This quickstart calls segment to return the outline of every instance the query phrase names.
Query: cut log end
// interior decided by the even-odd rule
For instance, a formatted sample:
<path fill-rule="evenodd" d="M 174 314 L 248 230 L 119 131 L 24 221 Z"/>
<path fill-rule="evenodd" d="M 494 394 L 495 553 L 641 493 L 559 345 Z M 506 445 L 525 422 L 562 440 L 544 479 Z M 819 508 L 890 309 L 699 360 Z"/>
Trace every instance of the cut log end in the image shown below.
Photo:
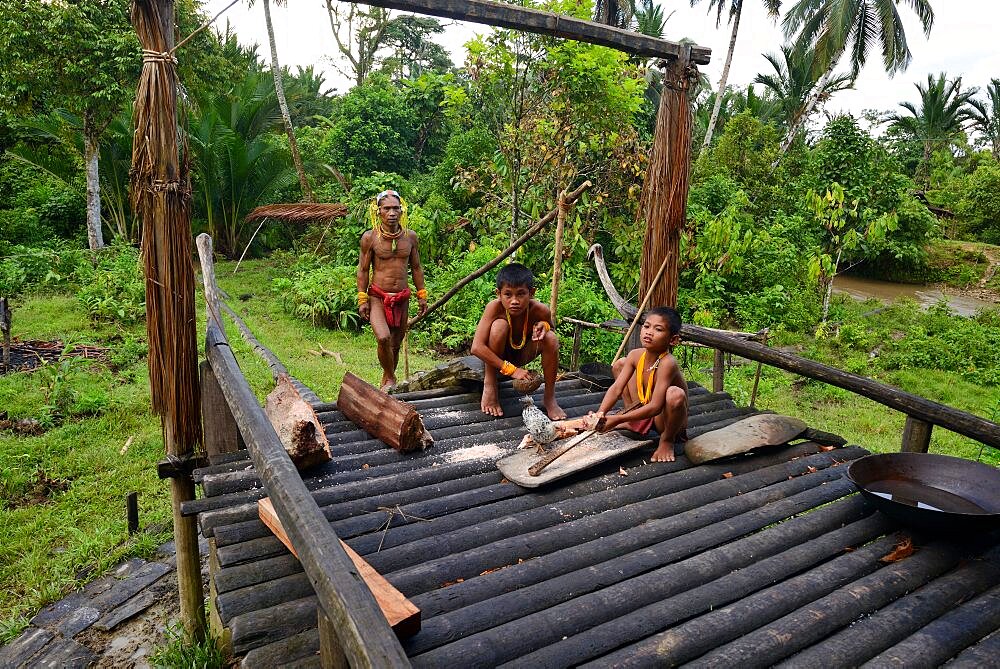
<path fill-rule="evenodd" d="M 274 427 L 279 438 L 293 462 L 300 471 L 331 460 L 332 456 L 325 433 L 311 405 L 304 401 L 288 375 L 279 375 L 275 389 L 268 395 L 265 406 L 265 412 Z"/>

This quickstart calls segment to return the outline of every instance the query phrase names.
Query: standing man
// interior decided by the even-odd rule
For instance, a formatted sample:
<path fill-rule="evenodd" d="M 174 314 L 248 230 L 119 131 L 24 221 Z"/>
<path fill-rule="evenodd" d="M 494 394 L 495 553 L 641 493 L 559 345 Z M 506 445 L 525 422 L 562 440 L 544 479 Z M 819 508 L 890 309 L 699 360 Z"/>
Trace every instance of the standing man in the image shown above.
<path fill-rule="evenodd" d="M 427 292 L 419 257 L 417 234 L 406 227 L 406 204 L 395 190 L 385 190 L 378 194 L 369 207 L 369 213 L 372 229 L 364 232 L 361 238 L 359 266 L 357 276 L 359 314 L 370 322 L 378 343 L 377 354 L 383 371 L 381 390 L 386 391 L 397 382 L 395 372 L 398 362 L 400 348 L 407 330 L 408 308 L 411 291 L 408 285 L 408 273 L 412 271 L 420 315 L 427 311 Z"/>

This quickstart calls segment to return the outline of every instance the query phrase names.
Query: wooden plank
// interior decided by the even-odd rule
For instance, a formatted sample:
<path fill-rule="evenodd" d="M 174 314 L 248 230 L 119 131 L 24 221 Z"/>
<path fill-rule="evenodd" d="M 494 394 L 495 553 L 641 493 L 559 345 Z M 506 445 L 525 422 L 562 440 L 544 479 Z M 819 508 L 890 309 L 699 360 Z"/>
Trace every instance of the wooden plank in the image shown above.
<path fill-rule="evenodd" d="M 207 456 L 211 459 L 227 453 L 234 453 L 240 449 L 240 441 L 236 424 L 208 361 L 202 361 L 200 365 L 201 381 L 201 393 L 204 441 Z"/>
<path fill-rule="evenodd" d="M 334 534 L 300 478 L 241 372 L 222 332 L 210 322 L 206 336 L 206 353 L 241 431 L 266 490 L 270 492 L 275 508 L 294 545 L 298 547 L 300 558 L 315 590 L 324 603 L 324 609 L 333 619 L 352 666 L 407 666 L 407 660 L 396 638 L 356 568 L 337 542 Z M 315 611 L 312 611 L 310 624 L 315 624 Z M 234 628 L 234 650 L 236 645 Z"/>
<path fill-rule="evenodd" d="M 506 478 L 522 487 L 533 488 L 561 479 L 588 468 L 618 457 L 624 454 L 653 444 L 649 439 L 633 439 L 617 431 L 599 435 L 589 431 L 581 434 L 561 445 L 557 442 L 554 449 L 547 457 L 557 454 L 563 457 L 557 460 L 539 461 L 539 456 L 531 449 L 522 449 L 497 462 L 497 467 Z M 532 469 L 543 462 L 546 466 L 537 474 L 532 474 Z M 572 448 L 572 452 L 566 453 L 567 448 Z M 579 442 L 574 444 L 574 440 L 583 440 Z"/>
<path fill-rule="evenodd" d="M 693 463 L 698 464 L 748 452 L 756 448 L 785 444 L 806 431 L 808 426 L 801 419 L 771 414 L 758 414 L 738 421 L 724 428 L 706 433 L 690 440 L 684 444 L 684 453 Z"/>
<path fill-rule="evenodd" d="M 365 0 L 364 4 L 424 14 L 569 39 L 606 46 L 635 55 L 669 59 L 688 59 L 697 64 L 704 65 L 710 62 L 711 50 L 704 47 L 685 45 L 589 21 L 556 14 L 550 12 L 485 0 Z M 690 47 L 690 57 L 686 53 Z"/>
<path fill-rule="evenodd" d="M 348 372 L 343 379 L 337 401 L 338 406 L 348 418 L 364 430 L 400 452 L 426 449 L 433 444 L 434 440 L 426 429 L 419 414 L 411 407 L 368 384 L 352 373 Z"/>
<path fill-rule="evenodd" d="M 341 540 L 341 544 L 374 596 L 390 627 L 401 637 L 411 636 L 420 630 L 420 611 L 401 593 L 394 587 L 366 561 Z M 269 498 L 258 501 L 258 506 L 261 519 L 291 552 L 298 556 L 280 521 Z"/>

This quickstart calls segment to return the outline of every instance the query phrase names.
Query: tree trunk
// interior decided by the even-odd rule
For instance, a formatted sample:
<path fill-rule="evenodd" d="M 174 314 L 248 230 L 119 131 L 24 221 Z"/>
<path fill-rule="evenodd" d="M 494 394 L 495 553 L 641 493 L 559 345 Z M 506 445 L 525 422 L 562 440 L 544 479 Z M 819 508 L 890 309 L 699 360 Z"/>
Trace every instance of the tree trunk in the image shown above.
<path fill-rule="evenodd" d="M 842 254 L 842 249 L 837 252 L 837 258 L 835 262 L 833 272 L 826 282 L 824 289 L 824 294 L 822 308 L 822 315 L 821 322 L 825 323 L 828 318 L 833 283 L 836 276 Z"/>
<path fill-rule="evenodd" d="M 715 126 L 717 122 L 721 107 L 722 100 L 725 92 L 735 47 L 741 15 L 742 2 L 734 5 L 735 10 L 732 19 L 732 31 L 727 56 L 720 79 L 713 110 L 710 118 L 702 148 L 703 150 L 710 146 Z"/>
<path fill-rule="evenodd" d="M 88 241 L 90 250 L 98 250 L 104 247 L 101 219 L 101 210 L 99 172 L 99 148 L 97 138 L 91 136 L 93 128 L 91 123 L 85 115 L 84 126 L 84 145 L 86 172 L 86 202 Z"/>
<path fill-rule="evenodd" d="M 283 122 L 289 142 L 289 146 L 302 191 L 303 200 L 307 202 L 314 202 L 315 200 L 307 178 L 297 144 L 284 91 L 281 71 L 278 61 L 273 26 L 270 13 L 269 0 L 263 0 L 263 4 L 271 54 L 271 68 L 274 79 L 275 90 L 282 116 Z"/>
<path fill-rule="evenodd" d="M 788 133 L 781 146 L 779 155 L 784 155 L 790 147 L 798 133 L 814 110 L 839 61 L 839 56 L 831 66 L 816 83 L 808 100 L 801 114 L 788 130 Z"/>

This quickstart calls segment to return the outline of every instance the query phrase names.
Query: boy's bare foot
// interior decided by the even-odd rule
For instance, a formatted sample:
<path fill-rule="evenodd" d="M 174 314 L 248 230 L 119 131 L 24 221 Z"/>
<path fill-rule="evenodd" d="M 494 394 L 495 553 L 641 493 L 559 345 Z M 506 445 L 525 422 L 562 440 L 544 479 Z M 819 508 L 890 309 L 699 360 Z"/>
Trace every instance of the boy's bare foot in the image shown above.
<path fill-rule="evenodd" d="M 552 420 L 563 420 L 567 418 L 567 414 L 557 403 L 554 398 L 552 399 L 543 401 L 543 405 L 548 416 Z"/>
<path fill-rule="evenodd" d="M 671 462 L 675 461 L 674 444 L 669 442 L 660 441 L 658 447 L 651 457 L 651 462 Z"/>
<path fill-rule="evenodd" d="M 490 384 L 485 384 L 482 393 L 481 408 L 482 412 L 492 416 L 498 417 L 503 416 L 503 412 L 497 397 L 497 389 L 495 385 L 490 388 Z"/>

